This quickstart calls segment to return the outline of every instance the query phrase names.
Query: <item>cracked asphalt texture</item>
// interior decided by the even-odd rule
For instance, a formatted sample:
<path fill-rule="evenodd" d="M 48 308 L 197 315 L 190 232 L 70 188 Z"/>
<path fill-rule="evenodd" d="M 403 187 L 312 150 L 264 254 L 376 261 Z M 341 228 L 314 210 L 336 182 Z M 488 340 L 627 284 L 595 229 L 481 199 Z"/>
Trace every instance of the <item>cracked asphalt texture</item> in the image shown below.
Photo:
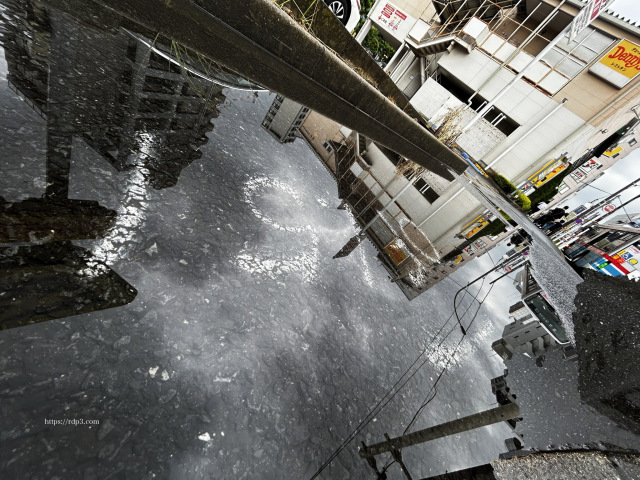
<path fill-rule="evenodd" d="M 265 478 L 309 478 L 402 373 L 450 315 L 453 295 L 468 275 L 478 275 L 491 264 L 486 256 L 409 304 L 392 283 L 367 242 L 346 259 L 332 260 L 332 256 L 355 231 L 351 217 L 336 207 L 336 185 L 303 141 L 281 146 L 259 127 L 271 95 L 226 91 L 228 98 L 203 150 L 204 156 L 183 170 L 176 186 L 156 191 L 148 185 L 143 167 L 118 173 L 80 139 L 74 139 L 69 198 L 90 199 L 118 212 L 118 220 L 105 238 L 75 242 L 105 262 L 139 291 L 135 300 L 126 306 L 0 332 L 0 413 L 2 417 L 0 468 L 6 478 Z M 501 361 L 488 357 L 487 347 L 498 332 L 502 307 L 488 305 L 478 315 L 475 335 L 463 343 L 437 396 L 416 426 L 420 428 L 491 405 L 490 378 L 501 373 Z M 13 201 L 40 194 L 44 186 L 44 122 L 4 86 L 1 100 L 11 114 L 2 116 L 0 134 L 9 141 L 0 185 L 5 199 Z M 429 363 L 324 473 L 325 478 L 369 478 L 370 472 L 355 450 L 359 441 L 378 442 L 384 432 L 398 435 L 414 413 L 458 339 L 456 330 L 442 346 L 429 351 Z M 496 426 L 465 435 L 465 454 L 453 453 L 460 440 L 455 437 L 404 453 L 415 474 L 433 474 L 491 460 L 501 451 L 508 428 Z M 99 420 L 101 425 L 45 425 L 45 419 Z M 400 472 L 390 470 L 391 478 L 399 478 Z"/>

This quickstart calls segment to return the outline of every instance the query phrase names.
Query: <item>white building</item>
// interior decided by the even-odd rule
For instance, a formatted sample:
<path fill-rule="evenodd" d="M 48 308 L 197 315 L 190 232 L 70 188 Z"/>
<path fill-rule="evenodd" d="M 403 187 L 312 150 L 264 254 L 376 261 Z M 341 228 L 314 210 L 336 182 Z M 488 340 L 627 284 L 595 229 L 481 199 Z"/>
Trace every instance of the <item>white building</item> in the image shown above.
<path fill-rule="evenodd" d="M 524 354 L 533 358 L 537 358 L 558 345 L 556 339 L 550 334 L 545 329 L 540 323 L 525 306 L 521 301 L 510 307 L 509 314 L 515 318 L 513 322 L 505 326 L 503 333 L 501 338 L 492 344 L 492 349 L 505 360 L 512 358 L 513 354 L 518 353 Z"/>
<path fill-rule="evenodd" d="M 610 139 L 614 150 L 619 139 L 612 134 L 636 117 L 631 107 L 640 103 L 637 69 L 619 58 L 622 50 L 640 57 L 640 28 L 605 12 L 571 41 L 565 36 L 555 39 L 571 22 L 583 4 L 577 0 L 477 1 L 377 0 L 357 38 L 362 42 L 370 26 L 375 26 L 397 50 L 386 69 L 414 106 L 437 127 L 453 112 L 460 129 L 467 127 L 457 138 L 457 149 L 467 153 L 473 162 L 506 177 L 520 187 L 541 186 L 568 168 L 588 151 Z M 488 223 L 481 218 L 486 208 L 455 182 L 450 182 L 429 173 L 416 191 L 409 191 L 395 203 L 429 239 L 440 255 L 450 252 L 465 238 L 469 238 Z M 394 170 L 393 155 L 385 160 L 375 146 L 366 148 L 371 164 L 369 173 L 385 182 Z M 614 159 L 596 159 L 601 172 Z M 629 138 L 618 158 L 635 144 L 635 138 Z M 390 188 L 390 195 L 402 188 L 401 177 Z M 488 102 L 495 104 L 477 120 Z"/>
<path fill-rule="evenodd" d="M 267 113 L 262 123 L 263 128 L 281 143 L 288 143 L 293 142 L 298 135 L 298 130 L 308 115 L 309 109 L 289 99 L 287 99 L 281 95 L 277 95 Z"/>

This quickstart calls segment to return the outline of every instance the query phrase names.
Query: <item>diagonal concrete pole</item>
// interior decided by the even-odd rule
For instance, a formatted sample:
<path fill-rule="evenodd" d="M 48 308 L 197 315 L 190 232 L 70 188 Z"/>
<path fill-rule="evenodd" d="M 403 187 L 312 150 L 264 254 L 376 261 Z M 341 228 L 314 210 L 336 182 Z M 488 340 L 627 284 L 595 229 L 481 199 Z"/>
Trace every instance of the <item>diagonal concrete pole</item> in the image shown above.
<path fill-rule="evenodd" d="M 374 456 L 379 454 L 429 441 L 489 425 L 512 419 L 519 416 L 519 406 L 515 403 L 511 403 L 455 420 L 411 433 L 369 446 L 360 446 L 359 455 L 364 458 Z"/>
<path fill-rule="evenodd" d="M 127 18 L 126 25 L 135 28 L 135 24 L 172 39 L 204 55 L 244 77 L 310 108 L 374 140 L 445 178 L 452 180 L 455 174 L 464 171 L 467 165 L 461 158 L 440 142 L 416 121 L 402 111 L 272 2 L 268 0 L 91 0 Z"/>

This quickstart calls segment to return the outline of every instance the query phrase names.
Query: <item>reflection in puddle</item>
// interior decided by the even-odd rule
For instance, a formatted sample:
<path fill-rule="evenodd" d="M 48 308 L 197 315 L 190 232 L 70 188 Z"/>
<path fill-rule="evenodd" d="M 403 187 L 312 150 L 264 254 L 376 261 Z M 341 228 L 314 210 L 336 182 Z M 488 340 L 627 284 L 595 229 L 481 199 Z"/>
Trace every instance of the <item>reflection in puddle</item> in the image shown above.
<path fill-rule="evenodd" d="M 311 225 L 293 226 L 283 225 L 278 221 L 271 218 L 265 210 L 274 211 L 273 204 L 269 209 L 261 208 L 257 202 L 257 198 L 267 197 L 269 193 L 277 198 L 277 209 L 300 202 L 300 197 L 295 187 L 281 181 L 264 176 L 260 176 L 246 182 L 243 189 L 244 198 L 255 217 L 272 229 L 274 234 L 283 234 L 283 242 L 282 246 L 284 251 L 275 259 L 273 252 L 256 252 L 246 249 L 240 251 L 236 258 L 238 266 L 245 271 L 265 275 L 274 280 L 281 280 L 285 274 L 296 273 L 302 276 L 305 282 L 310 283 L 317 277 L 319 269 L 319 253 L 318 246 L 319 238 Z M 292 251 L 294 247 L 288 248 L 287 244 L 298 245 L 302 244 L 306 247 L 302 252 L 296 253 Z"/>
<path fill-rule="evenodd" d="M 70 279 L 49 282 L 50 291 L 38 302 L 49 301 L 52 305 L 49 316 L 30 311 L 29 295 L 9 295 L 13 288 L 7 281 L 22 278 L 21 288 L 36 290 L 40 276 L 59 269 L 61 277 L 72 275 L 64 269 L 83 271 L 85 259 L 113 264 L 127 256 L 147 218 L 149 188 L 162 189 L 175 186 L 184 168 L 202 157 L 201 146 L 206 144 L 220 105 L 225 100 L 221 86 L 211 81 L 219 77 L 224 84 L 249 89 L 252 85 L 172 42 L 121 26 L 122 19 L 100 6 L 68 3 L 54 6 L 31 0 L 4 1 L 1 23 L 9 86 L 46 124 L 46 180 L 44 196 L 13 203 L 6 202 L 4 198 L 23 198 L 18 180 L 1 194 L 0 242 L 11 244 L 18 242 L 34 245 L 2 249 L 0 259 L 7 268 L 27 268 L 44 255 L 47 268 L 41 267 L 23 278 L 15 271 L 3 279 L 4 299 L 16 297 L 11 312 L 4 310 L 0 318 L 15 326 L 17 312 L 25 309 L 25 324 L 129 303 L 135 296 L 135 290 L 111 270 L 98 276 L 109 280 L 87 282 L 82 308 L 68 306 L 65 299 L 83 290 L 79 285 L 88 278 L 79 274 Z M 92 199 L 69 199 L 74 139 L 80 139 L 119 172 L 116 212 Z M 87 239 L 101 239 L 91 253 L 69 242 Z M 125 295 L 113 290 L 124 289 Z M 101 299 L 96 291 L 103 289 Z"/>

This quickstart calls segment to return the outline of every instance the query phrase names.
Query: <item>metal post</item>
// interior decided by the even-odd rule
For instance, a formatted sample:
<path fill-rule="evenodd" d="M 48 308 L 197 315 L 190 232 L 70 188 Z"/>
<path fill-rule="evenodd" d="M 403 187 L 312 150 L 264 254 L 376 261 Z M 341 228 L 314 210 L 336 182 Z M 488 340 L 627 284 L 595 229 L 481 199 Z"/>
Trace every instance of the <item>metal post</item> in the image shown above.
<path fill-rule="evenodd" d="M 360 234 L 361 236 L 365 235 L 366 230 L 378 219 L 383 212 L 387 210 L 387 208 L 391 205 L 407 190 L 420 178 L 420 175 L 414 175 L 406 185 L 385 205 L 382 209 L 377 212 L 373 219 L 364 226 Z"/>
<path fill-rule="evenodd" d="M 528 71 L 530 67 L 536 64 L 563 38 L 571 31 L 572 22 L 570 23 L 544 48 L 540 52 L 537 56 L 530 61 L 499 93 L 479 112 L 471 120 L 462 130 L 463 133 L 484 116 L 496 102 L 506 94 L 524 75 Z"/>
<path fill-rule="evenodd" d="M 383 442 L 369 446 L 361 445 L 359 453 L 362 458 L 372 457 L 387 452 L 437 439 L 459 433 L 508 420 L 510 420 L 518 417 L 520 412 L 517 403 L 509 403 L 492 409 L 438 425 L 405 435 Z"/>
<path fill-rule="evenodd" d="M 542 124 L 558 110 L 569 100 L 565 97 L 561 103 L 557 105 L 554 109 L 532 127 L 521 137 L 508 148 L 494 160 L 485 167 L 489 168 L 494 165 L 514 148 Z"/>

